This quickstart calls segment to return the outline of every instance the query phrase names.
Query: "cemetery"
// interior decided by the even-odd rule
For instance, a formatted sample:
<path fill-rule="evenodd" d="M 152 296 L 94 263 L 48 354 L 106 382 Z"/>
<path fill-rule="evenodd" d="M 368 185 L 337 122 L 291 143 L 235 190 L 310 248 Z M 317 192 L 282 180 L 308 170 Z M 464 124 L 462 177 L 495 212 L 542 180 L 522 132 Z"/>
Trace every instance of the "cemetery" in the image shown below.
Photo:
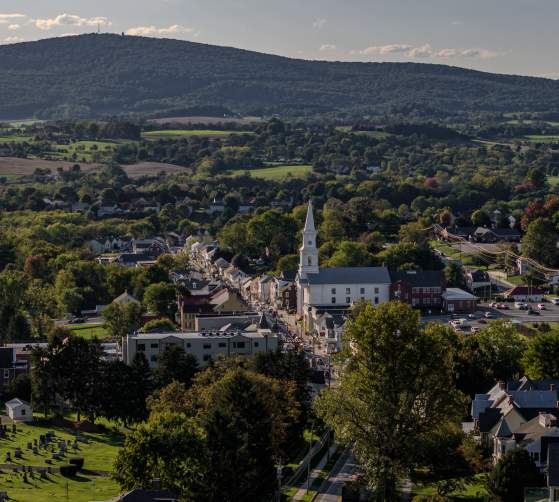
<path fill-rule="evenodd" d="M 109 498 L 119 491 L 118 486 L 110 477 L 113 461 L 123 440 L 123 434 L 115 430 L 107 429 L 100 432 L 86 432 L 67 427 L 56 426 L 50 421 L 36 419 L 31 423 L 15 423 L 4 416 L 0 428 L 0 500 L 33 502 L 41 500 L 87 502 L 96 499 Z"/>

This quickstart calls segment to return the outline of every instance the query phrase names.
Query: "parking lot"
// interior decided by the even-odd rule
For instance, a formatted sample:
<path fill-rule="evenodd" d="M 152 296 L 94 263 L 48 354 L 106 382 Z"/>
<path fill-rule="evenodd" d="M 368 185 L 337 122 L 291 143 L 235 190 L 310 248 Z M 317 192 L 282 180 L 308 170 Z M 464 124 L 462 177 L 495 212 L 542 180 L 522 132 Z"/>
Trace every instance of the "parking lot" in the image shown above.
<path fill-rule="evenodd" d="M 514 322 L 525 324 L 539 322 L 559 323 L 559 306 L 553 304 L 549 302 L 544 302 L 545 310 L 538 310 L 538 303 L 530 302 L 526 302 L 529 306 L 529 310 L 521 310 L 515 307 L 515 303 L 503 303 L 509 308 L 505 309 L 490 308 L 489 303 L 481 302 L 478 307 L 473 319 L 466 314 L 459 314 L 439 316 L 425 316 L 422 320 L 426 322 L 433 321 L 445 322 L 447 323 L 454 319 L 466 319 L 457 329 L 470 333 L 472 326 L 475 329 L 484 327 L 489 321 L 497 319 L 509 319 Z M 490 317 L 486 318 L 486 313 L 489 313 Z"/>

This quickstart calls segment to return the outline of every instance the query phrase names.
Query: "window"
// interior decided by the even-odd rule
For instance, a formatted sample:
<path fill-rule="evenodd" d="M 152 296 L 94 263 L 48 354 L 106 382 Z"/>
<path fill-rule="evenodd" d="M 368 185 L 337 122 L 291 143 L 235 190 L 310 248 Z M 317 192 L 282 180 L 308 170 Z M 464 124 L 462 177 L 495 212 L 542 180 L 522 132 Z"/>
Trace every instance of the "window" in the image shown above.
<path fill-rule="evenodd" d="M 237 348 L 244 349 L 245 347 L 245 342 L 237 342 Z"/>
<path fill-rule="evenodd" d="M 336 294 L 336 288 L 332 288 L 331 290 L 331 294 L 334 295 Z"/>
<path fill-rule="evenodd" d="M 308 258 L 308 266 L 312 266 L 312 258 L 310 255 Z"/>
<path fill-rule="evenodd" d="M 26 415 L 26 409 L 24 408 L 22 408 L 20 413 L 22 416 Z"/>
<path fill-rule="evenodd" d="M 6 380 L 10 378 L 10 370 L 8 369 L 4 369 L 4 379 Z"/>
<path fill-rule="evenodd" d="M 208 361 L 211 359 L 211 355 L 209 354 L 205 354 L 203 357 L 203 361 L 207 362 Z"/>
<path fill-rule="evenodd" d="M 150 359 L 152 362 L 156 362 L 157 360 L 157 355 L 151 355 Z"/>
<path fill-rule="evenodd" d="M 203 349 L 211 349 L 212 346 L 211 343 L 204 343 L 203 345 Z"/>
<path fill-rule="evenodd" d="M 377 294 L 379 293 L 379 288 L 377 287 L 374 288 L 374 293 Z"/>
<path fill-rule="evenodd" d="M 226 347 L 226 343 L 224 342 L 219 342 L 218 345 L 219 348 L 224 348 Z"/>
<path fill-rule="evenodd" d="M 345 299 L 347 304 L 351 303 L 351 299 L 350 297 L 346 297 L 346 299 Z"/>
<path fill-rule="evenodd" d="M 254 347 L 259 347 L 259 342 L 254 342 Z"/>
<path fill-rule="evenodd" d="M 138 343 L 137 350 L 140 351 L 145 351 L 145 344 L 143 343 L 139 344 Z"/>
<path fill-rule="evenodd" d="M 375 305 L 378 305 L 379 303 L 379 298 L 377 297 L 375 297 L 374 300 Z"/>
<path fill-rule="evenodd" d="M 365 288 L 360 288 L 360 294 L 363 295 L 365 294 Z"/>
<path fill-rule="evenodd" d="M 352 294 L 351 293 L 351 288 L 346 288 L 346 295 Z"/>
<path fill-rule="evenodd" d="M 150 347 L 152 348 L 150 349 L 157 349 L 159 345 L 157 344 L 159 343 L 151 343 Z"/>
<path fill-rule="evenodd" d="M 336 298 L 334 297 L 331 298 L 331 303 L 334 304 L 336 303 Z"/>
<path fill-rule="evenodd" d="M 191 348 L 191 343 L 189 342 L 187 342 L 186 345 L 187 348 Z"/>
<path fill-rule="evenodd" d="M 533 458 L 535 462 L 539 462 L 539 452 L 534 452 L 533 457 Z"/>
<path fill-rule="evenodd" d="M 311 247 L 312 245 L 312 241 L 310 240 L 309 239 L 308 243 Z"/>

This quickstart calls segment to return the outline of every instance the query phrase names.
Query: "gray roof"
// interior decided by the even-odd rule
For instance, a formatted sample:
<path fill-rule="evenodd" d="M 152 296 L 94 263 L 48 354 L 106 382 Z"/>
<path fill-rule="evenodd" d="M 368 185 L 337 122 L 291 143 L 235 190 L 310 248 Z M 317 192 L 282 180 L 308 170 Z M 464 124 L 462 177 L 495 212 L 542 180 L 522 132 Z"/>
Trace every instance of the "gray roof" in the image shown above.
<path fill-rule="evenodd" d="M 337 268 L 321 268 L 318 274 L 307 274 L 306 281 L 310 284 L 318 285 L 329 284 L 390 284 L 391 282 L 389 271 L 386 267 L 341 267 Z"/>
<path fill-rule="evenodd" d="M 546 391 L 535 390 L 530 391 L 517 391 L 509 392 L 515 403 L 520 408 L 554 408 L 557 406 L 558 396 L 557 391 L 545 390 Z"/>
<path fill-rule="evenodd" d="M 497 429 L 495 433 L 495 436 L 499 438 L 506 438 L 512 436 L 512 433 L 509 427 L 504 418 L 502 418 Z"/>
<path fill-rule="evenodd" d="M 409 284 L 413 287 L 441 287 L 443 280 L 443 271 L 417 271 L 402 271 L 390 272 L 393 282 L 401 281 Z"/>

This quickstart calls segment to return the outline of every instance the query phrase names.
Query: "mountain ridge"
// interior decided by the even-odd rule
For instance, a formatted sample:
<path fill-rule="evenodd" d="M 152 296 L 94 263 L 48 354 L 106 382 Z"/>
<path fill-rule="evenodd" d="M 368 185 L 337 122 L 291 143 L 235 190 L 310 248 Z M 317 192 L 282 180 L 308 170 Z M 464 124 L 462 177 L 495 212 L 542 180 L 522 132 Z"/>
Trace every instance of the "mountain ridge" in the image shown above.
<path fill-rule="evenodd" d="M 387 113 L 394 109 L 411 109 L 435 113 L 549 111 L 559 111 L 559 82 L 539 77 L 496 74 L 453 66 L 419 63 L 377 63 L 304 60 L 240 49 L 178 40 L 101 34 L 87 34 L 0 46 L 0 96 L 0 118 L 24 118 L 32 116 L 67 115 L 95 116 L 120 113 L 150 114 L 197 106 L 222 106 L 241 114 L 268 114 L 277 113 L 290 115 Z"/>

